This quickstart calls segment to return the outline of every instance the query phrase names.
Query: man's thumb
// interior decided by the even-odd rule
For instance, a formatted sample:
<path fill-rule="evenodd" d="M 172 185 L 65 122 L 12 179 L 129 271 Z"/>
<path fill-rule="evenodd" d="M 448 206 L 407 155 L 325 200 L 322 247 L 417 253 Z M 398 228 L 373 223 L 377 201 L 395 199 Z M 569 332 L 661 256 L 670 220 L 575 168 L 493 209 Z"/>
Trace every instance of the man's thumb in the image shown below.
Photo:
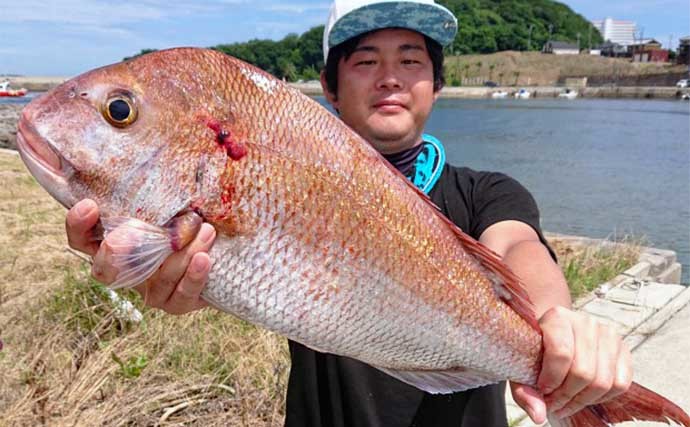
<path fill-rule="evenodd" d="M 523 409 L 536 424 L 543 424 L 546 420 L 546 405 L 542 394 L 534 388 L 521 384 L 515 383 L 511 383 L 511 390 L 514 401 Z"/>

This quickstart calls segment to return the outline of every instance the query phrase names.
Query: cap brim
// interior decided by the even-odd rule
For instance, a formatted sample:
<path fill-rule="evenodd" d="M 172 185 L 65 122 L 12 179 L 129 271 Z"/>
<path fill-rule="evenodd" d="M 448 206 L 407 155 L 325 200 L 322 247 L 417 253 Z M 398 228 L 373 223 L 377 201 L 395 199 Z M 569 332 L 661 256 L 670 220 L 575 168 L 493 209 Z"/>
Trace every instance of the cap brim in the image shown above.
<path fill-rule="evenodd" d="M 419 32 L 431 38 L 443 46 L 450 44 L 455 37 L 458 28 L 457 19 L 449 10 L 438 4 L 430 4 L 405 1 L 391 1 L 371 4 L 354 10 L 339 19 L 330 31 L 328 44 L 329 48 L 337 45 L 353 37 L 372 31 L 387 28 L 404 28 Z"/>

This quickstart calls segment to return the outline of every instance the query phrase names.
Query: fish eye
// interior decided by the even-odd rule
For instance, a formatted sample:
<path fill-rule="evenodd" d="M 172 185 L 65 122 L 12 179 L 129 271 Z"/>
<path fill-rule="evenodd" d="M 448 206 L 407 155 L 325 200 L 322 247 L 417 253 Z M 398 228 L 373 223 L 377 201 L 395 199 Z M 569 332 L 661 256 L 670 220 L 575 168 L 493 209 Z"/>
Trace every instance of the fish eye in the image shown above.
<path fill-rule="evenodd" d="M 124 93 L 116 93 L 109 97 L 109 98 L 105 104 L 102 112 L 106 120 L 114 126 L 122 128 L 130 125 L 137 119 L 137 112 L 135 104 L 131 95 Z"/>

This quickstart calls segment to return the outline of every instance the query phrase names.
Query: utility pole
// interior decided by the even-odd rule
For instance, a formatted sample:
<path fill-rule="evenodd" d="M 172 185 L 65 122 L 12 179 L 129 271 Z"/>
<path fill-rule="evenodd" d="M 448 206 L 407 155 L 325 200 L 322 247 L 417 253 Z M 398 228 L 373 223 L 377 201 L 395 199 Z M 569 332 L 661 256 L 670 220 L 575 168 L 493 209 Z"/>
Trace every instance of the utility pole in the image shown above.
<path fill-rule="evenodd" d="M 644 27 L 641 27 L 640 32 L 640 62 L 642 62 L 642 58 L 644 51 Z"/>
<path fill-rule="evenodd" d="M 580 50 L 580 45 L 581 33 L 579 32 L 577 32 L 577 43 L 578 53 Z"/>
<path fill-rule="evenodd" d="M 592 26 L 590 23 L 589 27 L 588 36 L 588 50 L 592 51 L 591 50 L 591 40 L 592 30 Z"/>
<path fill-rule="evenodd" d="M 529 31 L 528 40 L 527 51 L 530 51 L 531 49 L 531 37 L 534 26 L 533 24 L 530 24 Z"/>

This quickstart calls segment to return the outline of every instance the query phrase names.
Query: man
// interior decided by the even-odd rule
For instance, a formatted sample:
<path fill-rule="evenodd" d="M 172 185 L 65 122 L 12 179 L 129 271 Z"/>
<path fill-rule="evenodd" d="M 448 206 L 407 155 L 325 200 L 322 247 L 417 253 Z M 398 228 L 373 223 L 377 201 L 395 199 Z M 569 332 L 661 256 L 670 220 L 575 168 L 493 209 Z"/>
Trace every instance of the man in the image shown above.
<path fill-rule="evenodd" d="M 535 306 L 544 337 L 544 358 L 537 389 L 511 383 L 513 396 L 535 422 L 544 422 L 547 409 L 562 418 L 589 404 L 611 398 L 625 391 L 631 383 L 630 353 L 614 333 L 584 315 L 571 311 L 567 285 L 540 232 L 538 211 L 531 195 L 513 179 L 501 174 L 480 172 L 446 165 L 442 143 L 422 131 L 442 87 L 442 46 L 452 41 L 458 28 L 454 15 L 431 0 L 402 1 L 335 0 L 324 36 L 324 54 L 327 64 L 320 78 L 327 99 L 343 120 L 432 198 L 446 215 L 468 233 L 497 253 L 522 279 Z M 504 383 L 449 395 L 430 395 L 360 362 L 314 351 L 291 341 L 292 366 L 287 395 L 286 426 L 507 426 L 504 399 Z M 177 315 L 206 306 L 200 296 L 210 268 L 209 250 L 215 233 L 206 223 L 195 240 L 184 250 L 171 256 L 154 276 L 136 289 L 147 296 L 147 304 Z M 93 277 L 110 284 L 117 275 L 110 262 L 111 250 L 108 244 L 90 243 L 90 230 L 98 220 L 98 209 L 92 201 L 82 201 L 67 213 L 67 232 L 71 246 L 94 256 Z"/>

